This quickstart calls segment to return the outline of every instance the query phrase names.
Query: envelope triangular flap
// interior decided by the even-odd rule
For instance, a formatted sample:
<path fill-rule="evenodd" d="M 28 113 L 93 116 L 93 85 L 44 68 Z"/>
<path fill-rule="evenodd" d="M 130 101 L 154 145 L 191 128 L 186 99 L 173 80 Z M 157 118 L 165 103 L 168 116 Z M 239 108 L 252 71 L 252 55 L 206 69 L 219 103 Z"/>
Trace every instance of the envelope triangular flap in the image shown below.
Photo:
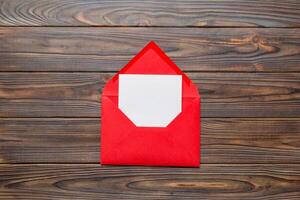
<path fill-rule="evenodd" d="M 106 84 L 103 90 L 103 96 L 118 96 L 118 78 L 119 74 L 162 74 L 160 75 L 167 74 L 182 75 L 183 80 L 182 85 L 182 98 L 191 98 L 189 97 L 195 98 L 199 97 L 198 89 L 192 82 L 168 56 L 152 41 L 141 51 L 124 67 Z"/>

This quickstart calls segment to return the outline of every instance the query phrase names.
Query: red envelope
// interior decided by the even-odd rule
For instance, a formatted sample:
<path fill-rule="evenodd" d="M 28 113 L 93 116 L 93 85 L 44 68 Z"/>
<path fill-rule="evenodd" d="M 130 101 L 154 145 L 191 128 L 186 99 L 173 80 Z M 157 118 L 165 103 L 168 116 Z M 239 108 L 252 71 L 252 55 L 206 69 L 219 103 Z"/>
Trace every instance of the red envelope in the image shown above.
<path fill-rule="evenodd" d="M 105 85 L 102 95 L 102 114 L 101 137 L 101 164 L 118 165 L 134 165 L 157 166 L 176 166 L 199 167 L 200 163 L 200 96 L 197 88 L 191 81 L 165 54 L 154 42 L 151 42 L 139 53 Z M 119 107 L 119 74 L 154 75 L 182 75 L 182 86 L 181 111 L 166 127 L 147 127 L 137 126 Z"/>

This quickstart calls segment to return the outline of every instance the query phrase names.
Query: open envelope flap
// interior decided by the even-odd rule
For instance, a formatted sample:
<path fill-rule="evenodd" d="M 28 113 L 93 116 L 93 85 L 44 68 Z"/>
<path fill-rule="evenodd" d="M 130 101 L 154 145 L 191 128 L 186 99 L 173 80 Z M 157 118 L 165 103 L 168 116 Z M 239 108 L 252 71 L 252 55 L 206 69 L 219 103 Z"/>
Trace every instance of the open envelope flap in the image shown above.
<path fill-rule="evenodd" d="M 193 84 L 191 80 L 182 72 L 176 64 L 172 62 L 168 56 L 153 42 L 150 42 L 147 46 L 132 59 L 125 67 L 121 69 L 119 73 L 114 76 L 105 86 L 103 90 L 103 96 L 114 97 L 118 96 L 118 82 L 119 74 L 154 74 L 167 75 L 165 74 L 172 75 L 182 75 L 183 79 L 182 86 L 182 98 L 200 98 L 197 87 Z"/>

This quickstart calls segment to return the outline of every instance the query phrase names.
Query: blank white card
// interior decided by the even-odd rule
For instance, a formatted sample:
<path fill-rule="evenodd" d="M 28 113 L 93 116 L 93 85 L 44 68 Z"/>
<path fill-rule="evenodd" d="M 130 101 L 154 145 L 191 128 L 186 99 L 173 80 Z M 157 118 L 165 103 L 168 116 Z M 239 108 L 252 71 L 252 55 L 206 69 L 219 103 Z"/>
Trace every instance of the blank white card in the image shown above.
<path fill-rule="evenodd" d="M 165 127 L 181 112 L 182 106 L 182 75 L 159 75 L 119 74 L 119 86 L 118 107 L 137 127 Z"/>

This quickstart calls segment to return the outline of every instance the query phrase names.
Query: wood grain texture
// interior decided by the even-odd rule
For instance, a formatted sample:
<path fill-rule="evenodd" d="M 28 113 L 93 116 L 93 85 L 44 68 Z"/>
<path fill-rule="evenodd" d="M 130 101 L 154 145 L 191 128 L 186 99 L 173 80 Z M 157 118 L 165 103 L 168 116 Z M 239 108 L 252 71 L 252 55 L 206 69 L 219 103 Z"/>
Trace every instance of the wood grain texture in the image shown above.
<path fill-rule="evenodd" d="M 100 99 L 101 91 L 104 85 L 113 75 L 112 73 L 0 73 L 0 117 L 100 117 Z M 300 73 L 191 73 L 186 74 L 192 79 L 197 86 L 201 94 L 201 111 L 202 117 L 300 117 Z"/>
<path fill-rule="evenodd" d="M 184 27 L 188 26 L 203 27 L 221 26 L 228 27 L 300 27 L 300 3 L 297 1 L 282 1 L 278 0 L 264 1 L 255 0 L 253 1 L 243 1 L 241 0 L 227 1 L 216 0 L 212 1 L 205 0 L 195 1 L 191 0 L 185 1 L 169 0 L 163 1 L 149 0 L 145 1 L 131 0 L 121 1 L 73 0 L 24 0 L 20 1 L 16 0 L 1 0 L 0 25 L 5 26 L 105 26 L 173 26 Z"/>
<path fill-rule="evenodd" d="M 226 29 L 216 28 L 206 29 L 186 28 L 182 29 L 178 28 L 83 28 L 67 27 L 55 28 L 51 27 L 35 28 L 6 27 L 0 29 L 0 71 L 93 71 L 116 71 L 120 69 L 151 40 L 156 41 L 173 61 L 185 71 L 202 72 L 233 72 L 300 72 L 300 29 L 256 29 L 250 28 L 242 29 L 234 28 Z"/>
<path fill-rule="evenodd" d="M 82 119 L 74 119 L 46 118 L 9 119 L 1 118 L 0 123 L 0 163 L 99 163 L 100 119 L 96 118 Z M 300 119 L 271 119 L 261 118 L 257 119 L 213 118 L 203 118 L 201 126 L 201 160 L 203 164 L 212 163 L 266 163 L 296 163 L 300 164 Z"/>
<path fill-rule="evenodd" d="M 59 199 L 98 199 L 215 199 L 300 200 L 300 1 L 292 0 L 283 1 L 277 0 L 260 1 L 256 0 L 168 0 L 164 1 L 152 0 L 141 1 L 137 0 L 0 0 L 0 200 Z M 101 91 L 105 83 L 151 40 L 155 41 L 196 84 L 201 94 L 201 168 L 132 167 L 100 166 Z"/>
<path fill-rule="evenodd" d="M 30 199 L 42 199 L 46 200 L 51 199 L 117 199 L 215 199 L 219 200 L 224 199 L 241 200 L 239 199 L 278 200 L 295 200 L 299 199 L 300 193 L 300 165 L 282 165 L 203 165 L 199 168 L 171 168 L 137 167 L 101 167 L 97 165 L 5 165 L 0 167 L 0 199 L 12 200 L 19 199 L 25 200 Z"/>
<path fill-rule="evenodd" d="M 8 119 L 2 118 L 0 121 L 0 163 L 99 163 L 100 127 L 100 119 L 50 119 L 39 118 L 27 119 L 22 118 L 14 119 Z"/>

